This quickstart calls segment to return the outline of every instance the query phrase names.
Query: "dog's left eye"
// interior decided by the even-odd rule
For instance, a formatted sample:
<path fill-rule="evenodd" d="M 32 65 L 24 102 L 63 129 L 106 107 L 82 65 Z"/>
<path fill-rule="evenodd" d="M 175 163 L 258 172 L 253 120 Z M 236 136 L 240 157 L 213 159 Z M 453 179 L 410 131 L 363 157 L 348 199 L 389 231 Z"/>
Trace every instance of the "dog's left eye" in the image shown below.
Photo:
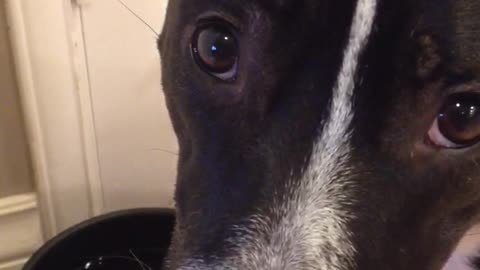
<path fill-rule="evenodd" d="M 222 80 L 229 81 L 234 80 L 237 72 L 239 54 L 238 43 L 233 31 L 229 29 L 229 27 L 220 23 L 210 23 L 198 29 L 193 36 L 192 45 L 192 52 L 197 63 L 203 70 L 213 76 Z"/>
<path fill-rule="evenodd" d="M 465 148 L 474 145 L 480 141 L 480 94 L 476 93 L 461 93 L 450 96 L 446 103 L 442 108 L 428 134 L 429 139 L 435 146 L 445 148 L 455 148 L 453 149 Z"/>

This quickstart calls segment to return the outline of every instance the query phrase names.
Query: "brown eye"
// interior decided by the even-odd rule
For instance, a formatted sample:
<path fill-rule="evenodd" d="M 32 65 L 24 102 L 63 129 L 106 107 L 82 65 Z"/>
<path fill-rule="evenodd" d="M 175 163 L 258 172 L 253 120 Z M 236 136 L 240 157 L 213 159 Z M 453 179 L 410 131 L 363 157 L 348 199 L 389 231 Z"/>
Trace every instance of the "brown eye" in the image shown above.
<path fill-rule="evenodd" d="M 446 148 L 464 148 L 473 145 L 480 141 L 480 94 L 476 93 L 459 93 L 451 96 L 441 110 L 429 134 L 430 139 L 435 145 Z"/>
<path fill-rule="evenodd" d="M 234 80 L 237 72 L 238 60 L 239 56 L 237 39 L 227 26 L 220 24 L 210 24 L 198 29 L 193 38 L 192 45 L 192 49 L 194 57 L 198 65 L 206 72 L 222 80 Z"/>

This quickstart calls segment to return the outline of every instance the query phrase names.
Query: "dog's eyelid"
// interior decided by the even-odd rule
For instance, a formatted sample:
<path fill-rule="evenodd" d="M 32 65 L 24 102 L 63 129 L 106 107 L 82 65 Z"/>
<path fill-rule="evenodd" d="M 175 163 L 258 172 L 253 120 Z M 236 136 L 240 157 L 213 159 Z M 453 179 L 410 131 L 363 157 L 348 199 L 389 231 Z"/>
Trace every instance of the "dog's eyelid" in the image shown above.
<path fill-rule="evenodd" d="M 449 92 L 447 96 L 453 94 L 468 92 L 476 93 L 480 94 L 480 82 L 476 80 L 457 80 L 459 81 L 452 82 L 446 85 L 449 90 Z"/>
<path fill-rule="evenodd" d="M 238 33 L 242 33 L 243 28 L 241 22 L 237 18 L 226 13 L 220 12 L 210 12 L 200 15 L 196 20 L 196 24 L 197 26 L 201 26 L 210 24 L 215 23 L 220 23 L 224 24 L 229 27 L 233 30 Z"/>

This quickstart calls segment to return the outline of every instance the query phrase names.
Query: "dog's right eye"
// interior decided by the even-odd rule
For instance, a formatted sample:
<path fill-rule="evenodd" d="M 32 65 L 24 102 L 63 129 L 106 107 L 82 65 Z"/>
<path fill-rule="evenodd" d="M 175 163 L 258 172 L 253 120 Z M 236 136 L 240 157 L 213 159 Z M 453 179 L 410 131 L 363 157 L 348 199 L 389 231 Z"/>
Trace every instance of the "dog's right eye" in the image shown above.
<path fill-rule="evenodd" d="M 237 71 L 239 55 L 238 43 L 235 36 L 228 26 L 218 23 L 211 23 L 198 28 L 194 35 L 192 42 L 192 52 L 197 63 L 204 71 L 215 77 L 225 81 L 230 81 L 235 79 Z"/>
<path fill-rule="evenodd" d="M 480 141 L 480 93 L 459 93 L 449 97 L 446 103 L 442 108 L 428 134 L 429 136 L 429 140 L 436 146 L 444 148 L 452 148 L 457 149 L 472 146 Z"/>

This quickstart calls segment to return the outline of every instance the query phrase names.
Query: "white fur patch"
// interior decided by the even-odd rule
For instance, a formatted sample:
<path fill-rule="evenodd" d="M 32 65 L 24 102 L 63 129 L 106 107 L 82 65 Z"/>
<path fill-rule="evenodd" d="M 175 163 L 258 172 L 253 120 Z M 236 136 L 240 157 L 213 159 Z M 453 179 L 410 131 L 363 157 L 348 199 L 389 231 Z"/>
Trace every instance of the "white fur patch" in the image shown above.
<path fill-rule="evenodd" d="M 311 159 L 302 181 L 302 186 L 299 190 L 298 200 L 292 202 L 294 210 L 297 214 L 297 220 L 293 219 L 293 224 L 302 227 L 303 233 L 307 235 L 309 250 L 315 254 L 314 259 L 316 265 L 312 269 L 338 270 L 354 268 L 354 258 L 355 249 L 351 243 L 351 236 L 346 227 L 347 222 L 354 217 L 354 213 L 349 212 L 345 206 L 350 203 L 352 199 L 348 192 L 347 184 L 352 185 L 347 178 L 349 169 L 347 165 L 351 149 L 349 128 L 353 118 L 352 98 L 355 85 L 355 77 L 358 67 L 359 58 L 368 41 L 376 13 L 377 0 L 358 0 L 347 47 L 345 51 L 342 65 L 333 94 L 330 117 L 325 126 L 320 139 L 315 145 Z"/>
<path fill-rule="evenodd" d="M 272 211 L 278 219 L 259 213 L 251 218 L 248 226 L 234 228 L 239 236 L 230 238 L 229 242 L 233 247 L 235 256 L 220 259 L 208 258 L 215 263 L 207 263 L 199 258 L 184 262 L 182 270 L 216 269 L 273 270 L 289 269 L 315 270 L 342 270 L 354 268 L 354 260 L 355 250 L 351 242 L 351 236 L 346 227 L 346 223 L 353 218 L 353 214 L 344 208 L 351 199 L 345 187 L 349 184 L 347 161 L 351 152 L 349 127 L 353 119 L 352 99 L 359 58 L 368 41 L 376 13 L 377 0 L 358 0 L 340 72 L 334 90 L 330 114 L 321 136 L 315 144 L 309 164 L 305 171 L 299 187 L 287 187 L 291 194 L 282 194 L 282 199 L 272 203 Z"/>
<path fill-rule="evenodd" d="M 462 255 L 458 255 L 454 254 L 448 261 L 442 270 L 476 270 L 471 267 L 468 257 Z"/>
<path fill-rule="evenodd" d="M 475 257 L 479 255 L 480 239 L 480 226 L 477 225 L 466 233 L 458 245 L 456 249 L 442 270 L 475 270 L 471 265 L 470 260 Z"/>

